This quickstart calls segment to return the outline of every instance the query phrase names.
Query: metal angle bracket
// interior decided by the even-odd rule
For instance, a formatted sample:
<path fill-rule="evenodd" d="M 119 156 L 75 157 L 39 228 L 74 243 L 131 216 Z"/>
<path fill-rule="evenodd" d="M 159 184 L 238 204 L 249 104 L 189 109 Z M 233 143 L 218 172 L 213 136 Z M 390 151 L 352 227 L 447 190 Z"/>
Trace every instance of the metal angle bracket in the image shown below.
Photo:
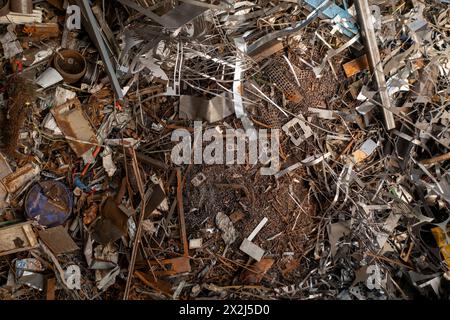
<path fill-rule="evenodd" d="M 105 67 L 116 97 L 119 101 L 123 100 L 124 95 L 121 87 L 117 78 L 115 69 L 110 58 L 110 54 L 107 48 L 101 33 L 100 32 L 100 28 L 89 4 L 88 0 L 77 0 L 77 3 L 80 7 L 82 11 L 83 17 L 83 24 L 89 35 L 95 44 L 99 52 L 104 63 Z"/>

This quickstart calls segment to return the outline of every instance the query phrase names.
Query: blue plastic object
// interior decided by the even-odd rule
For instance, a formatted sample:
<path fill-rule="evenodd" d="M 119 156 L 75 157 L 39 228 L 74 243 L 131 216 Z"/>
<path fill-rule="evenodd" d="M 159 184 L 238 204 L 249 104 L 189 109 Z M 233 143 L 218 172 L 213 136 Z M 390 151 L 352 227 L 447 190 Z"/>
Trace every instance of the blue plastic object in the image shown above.
<path fill-rule="evenodd" d="M 346 20 L 345 25 L 340 23 L 342 33 L 348 37 L 352 37 L 359 33 L 357 23 L 354 23 L 354 18 L 350 15 L 348 11 L 333 3 L 329 7 L 324 10 L 322 14 L 328 18 L 333 19 L 338 16 Z M 306 3 L 315 9 L 321 5 L 325 0 L 305 0 Z"/>
<path fill-rule="evenodd" d="M 82 182 L 82 180 L 78 177 L 77 176 L 74 180 L 74 182 L 75 186 L 79 188 L 84 192 L 90 192 L 91 190 L 91 188 Z"/>
<path fill-rule="evenodd" d="M 27 218 L 35 220 L 40 224 L 47 227 L 53 227 L 61 225 L 65 223 L 71 214 L 73 205 L 73 197 L 71 192 L 62 182 L 49 180 L 38 183 L 32 186 L 25 200 L 25 211 Z"/>

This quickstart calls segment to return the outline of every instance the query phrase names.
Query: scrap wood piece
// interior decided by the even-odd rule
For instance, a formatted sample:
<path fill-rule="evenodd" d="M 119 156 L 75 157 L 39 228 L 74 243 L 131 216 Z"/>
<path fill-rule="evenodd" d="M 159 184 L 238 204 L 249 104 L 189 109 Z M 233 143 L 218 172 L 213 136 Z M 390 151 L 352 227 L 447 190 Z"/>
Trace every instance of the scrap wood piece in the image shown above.
<path fill-rule="evenodd" d="M 0 8 L 0 16 L 6 16 L 10 11 L 10 0 L 5 0 L 7 1 L 3 1 Z"/>
<path fill-rule="evenodd" d="M 30 250 L 38 246 L 38 241 L 36 236 L 31 226 L 32 221 L 26 222 L 5 227 L 0 229 L 0 256 L 6 255 L 19 252 L 24 251 Z"/>
<path fill-rule="evenodd" d="M 6 16 L 1 16 L 0 19 L 0 24 L 9 24 L 13 23 L 19 25 L 30 23 L 42 23 L 43 17 L 43 10 L 41 9 L 40 9 L 33 10 L 33 13 L 29 14 L 13 12 L 9 12 Z"/>
<path fill-rule="evenodd" d="M 9 97 L 7 105 L 7 109 L 8 121 L 2 120 L 2 126 L 1 130 L 2 136 L 2 142 L 4 145 L 6 155 L 17 157 L 20 156 L 16 150 L 19 142 L 20 131 L 25 124 L 28 114 L 32 112 L 32 107 L 37 98 L 36 85 L 33 81 L 23 75 L 21 76 L 16 76 L 9 79 L 7 88 L 8 88 L 7 92 Z M 0 42 L 4 41 L 4 37 L 8 39 L 12 38 L 8 36 L 7 36 L 0 37 Z M 4 48 L 4 55 L 8 55 Z M 11 31 L 6 34 L 11 36 Z M 4 99 L 1 103 L 5 103 Z M 6 44 L 2 44 L 3 47 Z M 11 42 L 13 45 L 14 41 Z"/>
<path fill-rule="evenodd" d="M 0 181 L 6 176 L 13 172 L 12 171 L 8 163 L 2 154 L 1 152 L 0 154 Z M 0 185 L 0 213 L 7 205 L 6 199 L 7 199 L 8 192 L 1 182 Z"/>

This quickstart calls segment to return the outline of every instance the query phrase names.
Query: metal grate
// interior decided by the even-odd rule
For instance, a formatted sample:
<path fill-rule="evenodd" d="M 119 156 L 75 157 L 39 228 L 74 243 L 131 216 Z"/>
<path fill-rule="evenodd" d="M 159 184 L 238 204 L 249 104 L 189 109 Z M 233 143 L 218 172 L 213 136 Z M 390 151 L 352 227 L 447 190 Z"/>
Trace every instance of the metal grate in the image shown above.
<path fill-rule="evenodd" d="M 279 129 L 281 128 L 280 113 L 276 108 L 268 107 L 262 103 L 260 108 L 258 108 L 260 113 L 260 118 L 263 123 L 269 126 L 274 129 Z"/>
<path fill-rule="evenodd" d="M 301 93 L 301 89 L 298 85 L 292 72 L 288 64 L 282 56 L 277 56 L 264 70 L 271 82 L 273 82 L 278 89 L 282 91 L 286 98 L 287 99 L 292 102 L 299 103 L 303 100 L 303 96 Z M 300 71 L 294 64 L 294 69 L 296 73 Z"/>

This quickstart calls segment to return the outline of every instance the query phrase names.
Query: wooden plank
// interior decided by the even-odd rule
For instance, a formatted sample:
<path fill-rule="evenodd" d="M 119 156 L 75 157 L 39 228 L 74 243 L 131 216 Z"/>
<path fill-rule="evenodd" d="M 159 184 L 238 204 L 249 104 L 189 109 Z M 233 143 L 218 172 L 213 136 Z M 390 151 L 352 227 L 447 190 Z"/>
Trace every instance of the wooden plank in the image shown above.
<path fill-rule="evenodd" d="M 33 14 L 24 14 L 13 12 L 11 12 L 5 16 L 0 17 L 0 24 L 8 24 L 13 23 L 17 24 L 38 23 L 42 23 L 42 14 L 43 16 L 42 10 L 33 10 Z"/>
<path fill-rule="evenodd" d="M 31 228 L 31 221 L 27 222 L 5 227 L 0 229 L 0 256 L 11 254 L 23 251 L 29 250 L 37 246 L 37 240 L 35 235 Z"/>
<path fill-rule="evenodd" d="M 30 224 L 29 224 L 22 226 L 25 235 L 29 242 L 29 245 L 32 247 L 36 246 L 38 244 L 36 236 Z"/>

